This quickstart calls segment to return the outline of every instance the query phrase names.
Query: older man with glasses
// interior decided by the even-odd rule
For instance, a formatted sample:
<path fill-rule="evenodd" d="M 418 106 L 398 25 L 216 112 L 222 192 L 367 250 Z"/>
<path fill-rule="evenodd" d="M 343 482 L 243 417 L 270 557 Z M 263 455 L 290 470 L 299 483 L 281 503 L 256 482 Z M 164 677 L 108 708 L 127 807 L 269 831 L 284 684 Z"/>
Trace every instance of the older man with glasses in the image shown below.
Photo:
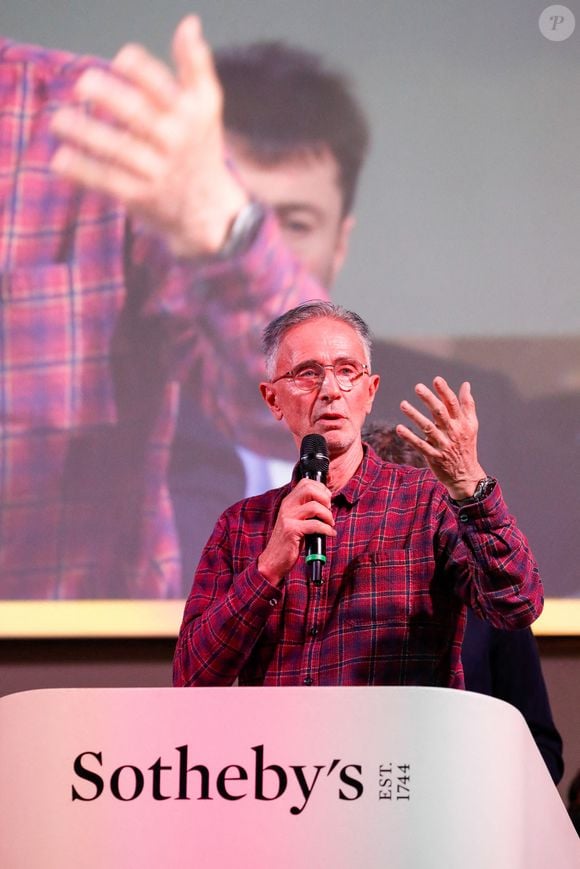
<path fill-rule="evenodd" d="M 271 322 L 264 334 L 267 380 L 259 385 L 262 396 L 276 420 L 285 422 L 299 448 L 314 438 L 329 476 L 296 473 L 288 485 L 239 502 L 221 516 L 205 548 L 186 606 L 174 660 L 174 683 L 181 686 L 242 685 L 373 685 L 402 684 L 465 687 L 460 656 L 466 605 L 498 627 L 514 629 L 528 626 L 542 610 L 542 589 L 537 567 L 526 540 L 505 506 L 497 480 L 487 476 L 477 458 L 477 417 L 468 382 L 455 394 L 441 377 L 435 378 L 432 390 L 419 383 L 415 392 L 425 405 L 425 414 L 404 400 L 400 408 L 425 438 L 400 425 L 397 432 L 422 452 L 431 468 L 420 469 L 383 462 L 362 443 L 361 431 L 380 382 L 371 369 L 371 341 L 368 327 L 358 315 L 332 303 L 315 301 L 299 306 Z M 318 536 L 327 541 L 321 577 L 313 583 L 304 562 L 305 539 Z"/>

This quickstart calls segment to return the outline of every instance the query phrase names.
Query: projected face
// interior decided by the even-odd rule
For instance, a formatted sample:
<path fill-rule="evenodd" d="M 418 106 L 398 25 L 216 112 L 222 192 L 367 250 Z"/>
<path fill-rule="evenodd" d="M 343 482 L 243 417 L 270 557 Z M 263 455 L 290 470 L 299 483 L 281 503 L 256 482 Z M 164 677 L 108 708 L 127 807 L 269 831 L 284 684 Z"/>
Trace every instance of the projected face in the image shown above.
<path fill-rule="evenodd" d="M 326 287 L 331 286 L 343 263 L 348 249 L 348 240 L 354 221 L 351 215 L 342 217 L 343 202 L 338 176 L 338 164 L 329 149 L 317 154 L 304 154 L 274 165 L 260 165 L 240 144 L 230 139 L 228 146 L 242 181 L 252 195 L 272 208 L 276 215 L 286 244 L 300 262 Z"/>

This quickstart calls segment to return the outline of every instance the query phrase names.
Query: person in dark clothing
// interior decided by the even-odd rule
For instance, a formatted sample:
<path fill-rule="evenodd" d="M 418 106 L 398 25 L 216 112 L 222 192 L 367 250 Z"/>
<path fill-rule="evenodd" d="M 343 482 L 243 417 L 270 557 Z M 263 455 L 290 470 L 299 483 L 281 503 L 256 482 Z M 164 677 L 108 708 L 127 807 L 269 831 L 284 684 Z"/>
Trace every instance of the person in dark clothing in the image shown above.
<path fill-rule="evenodd" d="M 573 824 L 573 825 L 580 836 L 580 768 L 569 786 L 568 795 L 568 811 Z"/>
<path fill-rule="evenodd" d="M 507 631 L 495 628 L 479 619 L 468 608 L 466 628 L 462 649 L 462 658 L 466 689 L 498 698 L 512 704 L 522 713 L 555 784 L 560 783 L 564 770 L 562 739 L 554 723 L 536 641 L 530 629 Z"/>

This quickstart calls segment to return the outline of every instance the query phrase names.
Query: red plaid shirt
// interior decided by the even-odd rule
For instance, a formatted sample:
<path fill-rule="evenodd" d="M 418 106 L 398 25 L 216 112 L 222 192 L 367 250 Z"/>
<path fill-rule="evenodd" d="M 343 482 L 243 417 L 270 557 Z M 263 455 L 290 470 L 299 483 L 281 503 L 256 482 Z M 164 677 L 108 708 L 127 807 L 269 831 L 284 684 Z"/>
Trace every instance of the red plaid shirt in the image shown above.
<path fill-rule="evenodd" d="M 331 499 L 337 537 L 328 538 L 324 585 L 316 587 L 306 582 L 302 557 L 279 587 L 272 586 L 257 570 L 257 560 L 273 528 L 281 502 L 293 484 L 237 503 L 222 515 L 204 551 L 185 610 L 174 661 L 174 683 L 179 686 L 229 685 L 238 677 L 241 685 L 377 685 L 394 684 L 464 687 L 460 654 L 467 604 L 497 627 L 520 628 L 529 625 L 542 610 L 542 585 L 526 540 L 507 511 L 498 484 L 484 502 L 464 508 L 454 508 L 444 488 L 428 471 L 381 462 L 369 448 L 358 471 Z"/>
<path fill-rule="evenodd" d="M 122 206 L 102 196 L 85 193 L 52 174 L 47 166 L 57 144 L 49 129 L 51 116 L 60 105 L 73 103 L 72 88 L 80 73 L 101 61 L 0 41 L 0 598 L 165 597 L 181 595 L 179 552 L 165 478 L 179 395 L 178 379 L 193 369 L 200 403 L 223 429 L 242 428 L 246 417 L 245 396 L 251 393 L 258 401 L 256 385 L 262 374 L 260 339 L 264 325 L 285 310 L 322 292 L 299 271 L 280 243 L 273 217 L 267 220 L 250 251 L 233 261 L 175 262 L 157 238 L 130 223 Z"/>

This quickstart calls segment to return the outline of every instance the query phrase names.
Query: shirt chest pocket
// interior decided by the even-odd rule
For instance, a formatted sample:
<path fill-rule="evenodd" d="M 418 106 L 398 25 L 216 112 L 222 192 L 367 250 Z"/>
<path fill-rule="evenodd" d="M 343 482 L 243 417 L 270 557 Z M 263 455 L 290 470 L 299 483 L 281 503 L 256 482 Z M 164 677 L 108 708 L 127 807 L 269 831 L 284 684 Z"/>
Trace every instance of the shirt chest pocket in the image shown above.
<path fill-rule="evenodd" d="M 13 431 L 46 427 L 59 429 L 115 423 L 116 415 L 111 368 L 111 346 L 124 289 L 113 282 L 95 281 L 94 269 L 84 269 L 76 263 L 62 263 L 24 268 L 0 275 L 1 340 L 3 369 L 2 398 L 7 427 Z"/>
<path fill-rule="evenodd" d="M 432 559 L 412 550 L 393 550 L 386 553 L 366 553 L 350 563 L 345 577 L 340 608 L 343 620 L 349 625 L 386 624 L 393 626 L 407 625 L 410 620 L 428 622 L 432 616 L 431 586 L 434 580 L 434 563 Z"/>

